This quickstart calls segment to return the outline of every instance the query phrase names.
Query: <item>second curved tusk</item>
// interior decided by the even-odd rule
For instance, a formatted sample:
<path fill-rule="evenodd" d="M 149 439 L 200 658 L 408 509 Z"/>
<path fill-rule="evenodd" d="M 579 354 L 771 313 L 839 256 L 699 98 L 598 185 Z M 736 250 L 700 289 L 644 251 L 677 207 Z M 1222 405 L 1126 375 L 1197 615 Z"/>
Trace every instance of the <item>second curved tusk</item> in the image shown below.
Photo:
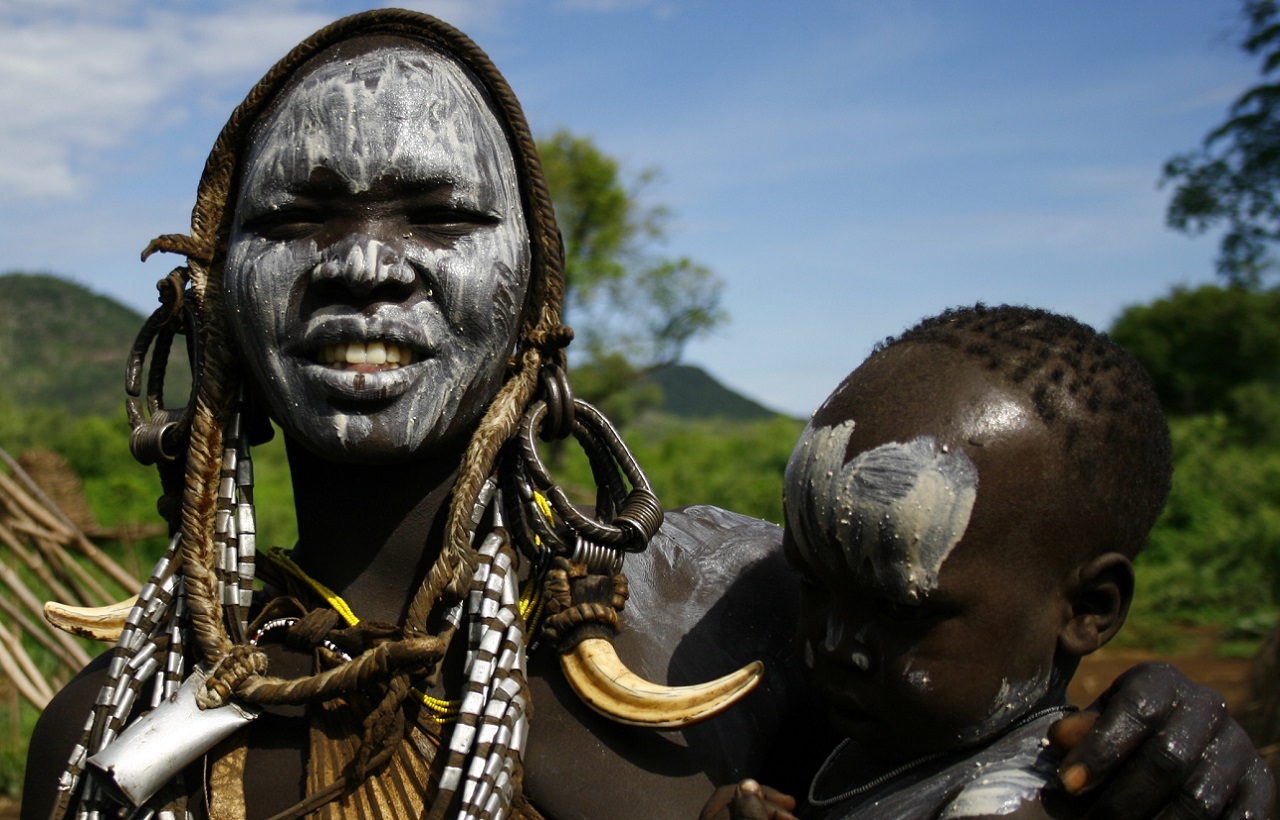
<path fill-rule="evenodd" d="M 115 642 L 120 636 L 127 617 L 137 601 L 136 595 L 126 600 L 100 607 L 80 607 L 63 604 L 53 601 L 46 602 L 43 609 L 46 620 L 54 626 L 68 633 L 93 640 L 108 642 Z"/>
<path fill-rule="evenodd" d="M 652 728 L 673 728 L 695 723 L 725 710 L 755 688 L 763 675 L 764 665 L 758 660 L 732 673 L 706 683 L 684 686 L 666 686 L 653 683 L 634 674 L 623 664 L 611 642 L 601 638 L 589 638 L 581 642 L 569 653 L 560 655 L 562 670 L 578 696 L 591 708 L 616 722 Z"/>

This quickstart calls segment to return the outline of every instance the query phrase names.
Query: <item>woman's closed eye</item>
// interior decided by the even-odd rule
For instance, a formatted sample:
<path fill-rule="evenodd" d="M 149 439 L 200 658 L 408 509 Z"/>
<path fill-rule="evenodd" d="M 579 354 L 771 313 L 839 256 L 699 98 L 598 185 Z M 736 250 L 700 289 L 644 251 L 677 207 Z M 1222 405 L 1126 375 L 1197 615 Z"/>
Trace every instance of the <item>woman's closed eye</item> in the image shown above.
<path fill-rule="evenodd" d="M 414 232 L 444 240 L 456 240 L 483 228 L 490 227 L 500 224 L 501 218 L 494 214 L 481 211 L 454 207 L 425 207 L 412 210 L 408 215 L 407 221 Z"/>
<path fill-rule="evenodd" d="M 302 238 L 313 234 L 320 230 L 323 224 L 323 217 L 316 211 L 310 208 L 289 206 L 246 219 L 242 225 L 244 231 L 272 241 L 285 241 Z"/>

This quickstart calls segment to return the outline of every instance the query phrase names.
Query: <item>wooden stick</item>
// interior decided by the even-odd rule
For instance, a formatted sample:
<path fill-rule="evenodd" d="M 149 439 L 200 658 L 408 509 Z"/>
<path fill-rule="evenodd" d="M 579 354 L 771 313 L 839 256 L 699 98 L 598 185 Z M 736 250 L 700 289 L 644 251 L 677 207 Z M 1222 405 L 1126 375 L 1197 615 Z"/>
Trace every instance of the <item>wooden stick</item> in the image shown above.
<path fill-rule="evenodd" d="M 65 545 L 42 538 L 34 538 L 34 542 L 49 562 L 59 562 L 65 569 L 62 575 L 66 582 L 77 589 L 87 605 L 103 605 L 114 602 L 118 597 L 128 597 L 129 593 L 124 596 L 113 595 L 66 550 Z"/>
<path fill-rule="evenodd" d="M 15 621 L 17 626 L 52 653 L 72 672 L 77 672 L 91 660 L 87 652 L 77 643 L 70 644 L 74 651 L 49 636 L 56 628 L 46 622 L 38 625 L 30 619 L 5 596 L 0 596 L 0 608 Z"/>
<path fill-rule="evenodd" d="M 72 545 L 87 559 L 106 574 L 126 592 L 125 597 L 138 594 L 141 590 L 142 582 L 128 573 L 104 552 L 97 547 L 81 531 L 75 530 Z"/>
<path fill-rule="evenodd" d="M 43 507 L 24 491 L 12 477 L 4 472 L 0 472 L 0 490 L 13 501 L 26 514 L 46 528 L 58 534 L 60 538 L 69 539 L 73 537 L 73 528 L 62 522 L 45 507 Z"/>
<path fill-rule="evenodd" d="M 30 677 L 22 662 L 13 654 L 14 641 L 13 636 L 7 630 L 0 627 L 0 667 L 11 680 L 19 691 L 38 709 L 43 710 L 53 696 L 46 681 L 36 671 L 35 678 Z M 25 652 L 18 643 L 16 649 L 25 656 Z M 28 655 L 25 662 L 31 663 Z"/>
<path fill-rule="evenodd" d="M 40 671 L 23 644 L 20 636 L 16 634 L 5 625 L 0 624 L 0 640 L 12 653 L 19 665 L 31 680 L 51 699 L 54 693 L 45 676 Z"/>
<path fill-rule="evenodd" d="M 0 459 L 31 489 L 31 494 L 24 493 L 13 479 L 0 470 L 0 490 L 5 490 L 14 495 L 14 499 L 34 518 L 56 532 L 65 532 L 77 551 L 119 585 L 126 595 L 137 595 L 142 588 L 142 583 L 128 573 L 112 560 L 110 555 L 99 549 L 61 511 L 9 454 L 0 449 Z M 43 507 L 33 499 L 32 495 L 41 500 Z M 21 503 L 26 498 L 26 504 Z"/>
<path fill-rule="evenodd" d="M 85 604 L 77 594 L 64 585 L 50 573 L 48 567 L 23 545 L 4 523 L 0 520 L 0 538 L 13 552 L 39 579 L 50 591 L 53 597 L 62 600 L 74 599 Z M 14 525 L 20 522 L 10 521 Z"/>
<path fill-rule="evenodd" d="M 43 563 L 69 586 L 71 595 L 88 603 L 88 594 L 76 584 L 66 567 L 70 553 L 64 548 L 70 539 L 70 535 L 60 531 L 56 532 L 42 526 L 32 517 L 28 508 L 31 504 L 23 504 L 10 494 L 0 491 L 0 500 L 4 501 L 9 514 L 6 520 L 6 526 L 21 533 L 36 544 L 43 557 Z M 60 548 L 52 551 L 38 542 L 43 538 L 47 538 L 58 544 Z"/>
<path fill-rule="evenodd" d="M 0 581 L 8 585 L 28 611 L 43 620 L 43 604 L 35 597 L 12 569 L 0 562 Z M 48 633 L 72 652 L 83 651 L 71 636 L 59 630 L 52 630 Z"/>

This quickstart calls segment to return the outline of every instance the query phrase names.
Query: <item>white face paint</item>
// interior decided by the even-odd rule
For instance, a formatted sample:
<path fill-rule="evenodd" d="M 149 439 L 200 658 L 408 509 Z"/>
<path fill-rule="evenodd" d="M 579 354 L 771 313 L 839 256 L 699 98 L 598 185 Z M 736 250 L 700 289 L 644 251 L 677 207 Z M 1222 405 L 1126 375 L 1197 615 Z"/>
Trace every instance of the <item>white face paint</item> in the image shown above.
<path fill-rule="evenodd" d="M 472 428 L 497 389 L 516 337 L 529 276 L 529 245 L 514 162 L 501 127 L 479 88 L 456 62 L 441 55 L 408 47 L 386 47 L 310 69 L 256 128 L 244 166 L 226 264 L 225 285 L 235 338 L 276 420 L 292 435 L 320 455 L 343 460 L 403 460 L 460 439 Z"/>
<path fill-rule="evenodd" d="M 923 436 L 904 443 L 891 441 L 843 463 L 854 421 L 848 421 L 832 427 L 806 427 L 787 466 L 785 502 L 788 524 L 797 530 L 796 544 L 803 550 L 842 550 L 844 563 L 854 573 L 866 577 L 889 596 L 906 601 L 918 601 L 924 593 L 937 587 L 940 568 L 966 530 L 976 497 L 977 470 L 963 450 L 944 451 L 932 437 Z M 824 565 L 823 556 L 806 555 L 811 564 Z"/>
<path fill-rule="evenodd" d="M 1032 707 L 1044 698 L 1052 683 L 1051 670 L 1041 668 L 1031 679 L 1011 681 L 1004 677 L 990 708 L 990 713 L 984 720 L 967 727 L 956 736 L 959 745 L 975 743 L 993 736 L 1030 711 Z"/>

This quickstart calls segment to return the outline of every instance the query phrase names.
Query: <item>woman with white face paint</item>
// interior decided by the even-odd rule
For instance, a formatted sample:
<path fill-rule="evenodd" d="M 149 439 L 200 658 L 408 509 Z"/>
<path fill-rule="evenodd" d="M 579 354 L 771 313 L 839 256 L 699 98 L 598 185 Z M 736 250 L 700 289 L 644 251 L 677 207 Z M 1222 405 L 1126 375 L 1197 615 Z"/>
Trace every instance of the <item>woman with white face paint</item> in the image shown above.
<path fill-rule="evenodd" d="M 269 72 L 234 113 L 212 151 L 197 196 L 190 235 L 159 237 L 147 250 L 181 253 L 188 262 L 162 282 L 162 307 L 144 329 L 130 372 L 135 455 L 159 465 L 174 542 L 121 628 L 116 651 L 78 677 L 47 710 L 31 746 L 23 816 L 98 816 L 132 806 L 164 816 L 488 817 L 635 818 L 695 815 L 713 786 L 761 771 L 804 771 L 826 732 L 790 651 L 797 601 L 774 526 L 708 507 L 663 515 L 641 475 L 598 416 L 568 400 L 563 350 L 572 333 L 559 322 L 565 280 L 559 236 L 530 134 L 512 92 L 484 54 L 463 35 L 425 14 L 383 9 L 344 19 L 306 39 Z M 284 431 L 294 484 L 300 541 L 291 553 L 256 554 L 249 444 L 262 436 L 265 411 Z M 538 432 L 580 437 L 604 466 L 595 520 L 571 507 L 539 465 L 531 443 Z M 141 406 L 141 356 L 153 338 L 161 351 L 176 328 L 186 331 L 196 354 L 196 390 L 187 407 L 165 411 L 154 379 L 150 417 Z M 617 569 L 623 552 L 631 585 L 624 630 L 609 644 L 627 590 Z M 618 656 L 647 677 L 679 687 L 654 686 L 625 670 Z M 525 661 L 526 631 L 545 645 Z M 1164 701 L 1186 695 L 1173 685 Z"/>
<path fill-rule="evenodd" d="M 760 681 L 759 663 L 705 686 L 657 687 L 627 672 L 608 640 L 626 595 L 620 555 L 643 548 L 663 519 L 646 481 L 598 413 L 572 403 L 562 371 L 570 331 L 558 322 L 564 284 L 560 242 L 531 138 L 516 100 L 488 59 L 466 37 L 424 14 L 386 11 L 354 16 L 319 32 L 283 59 L 251 92 L 219 137 L 200 187 L 190 236 L 158 238 L 148 249 L 185 253 L 189 262 L 163 282 L 164 303 L 140 338 L 140 350 L 183 322 L 196 350 L 197 389 L 189 411 L 135 412 L 134 454 L 160 464 L 176 539 L 122 628 L 114 662 L 91 668 L 52 707 L 29 788 L 31 817 L 49 813 L 43 775 L 69 759 L 52 811 L 89 817 L 123 803 L 164 813 L 224 816 L 539 816 L 526 794 L 565 817 L 585 805 L 555 767 L 524 769 L 531 697 L 524 654 L 526 623 L 562 649 L 567 693 L 552 646 L 537 663 L 534 688 L 549 712 L 572 716 L 552 745 L 563 751 L 614 732 L 650 734 L 651 728 L 611 729 L 610 719 L 650 727 L 686 726 L 722 710 Z M 248 442 L 262 431 L 262 407 L 287 438 L 300 540 L 292 552 L 256 557 Z M 596 520 L 579 513 L 548 480 L 530 444 L 537 432 L 578 436 L 605 470 Z M 737 757 L 704 748 L 681 762 L 691 807 L 707 787 L 708 758 L 744 767 Z M 79 701 L 98 704 L 79 743 L 56 721 Z M 659 658 L 670 658 L 682 630 L 643 636 Z M 768 525 L 747 523 L 765 536 L 735 561 L 753 560 L 777 541 Z M 715 653 L 716 675 L 762 647 Z M 612 751 L 613 766 L 643 764 L 654 752 Z M 542 585 L 554 595 L 540 624 Z M 657 772 L 636 793 L 674 778 Z M 597 602 L 579 588 L 593 583 L 604 591 Z M 267 588 L 254 595 L 255 573 Z"/>

